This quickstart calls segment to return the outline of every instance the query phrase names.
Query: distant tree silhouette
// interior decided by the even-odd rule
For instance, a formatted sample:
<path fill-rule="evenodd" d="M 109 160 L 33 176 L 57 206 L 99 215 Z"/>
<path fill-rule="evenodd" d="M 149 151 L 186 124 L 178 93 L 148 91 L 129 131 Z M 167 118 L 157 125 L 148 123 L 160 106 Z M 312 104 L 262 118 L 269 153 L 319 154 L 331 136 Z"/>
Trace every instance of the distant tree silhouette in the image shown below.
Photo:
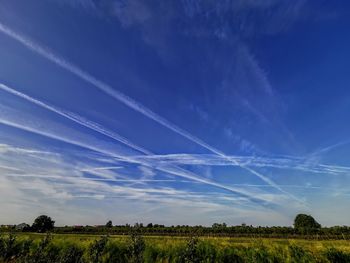
<path fill-rule="evenodd" d="M 113 226 L 112 222 L 110 219 L 106 224 L 107 229 L 108 228 L 112 228 Z"/>
<path fill-rule="evenodd" d="M 46 215 L 42 215 L 38 217 L 37 217 L 34 222 L 32 226 L 32 228 L 34 231 L 42 233 L 47 232 L 53 229 L 54 227 L 55 221 L 52 220 L 51 217 L 50 217 Z"/>
<path fill-rule="evenodd" d="M 321 225 L 310 215 L 303 214 L 299 214 L 295 217 L 294 224 L 294 228 L 299 232 L 303 234 L 311 233 L 316 231 L 320 229 L 321 227 Z"/>

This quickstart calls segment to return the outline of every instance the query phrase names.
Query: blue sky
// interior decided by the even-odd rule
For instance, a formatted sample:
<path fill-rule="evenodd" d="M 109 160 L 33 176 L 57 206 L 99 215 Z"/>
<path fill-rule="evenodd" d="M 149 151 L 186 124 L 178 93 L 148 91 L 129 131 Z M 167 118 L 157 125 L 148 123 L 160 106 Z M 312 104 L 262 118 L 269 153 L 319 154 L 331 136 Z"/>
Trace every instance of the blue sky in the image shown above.
<path fill-rule="evenodd" d="M 1 223 L 30 222 L 39 214 L 49 214 L 60 224 L 101 224 L 110 219 L 116 224 L 130 223 L 195 224 L 210 225 L 214 223 L 266 225 L 291 225 L 296 213 L 311 213 L 323 225 L 349 225 L 350 178 L 350 121 L 350 66 L 349 3 L 345 1 L 228 1 L 194 0 L 172 1 L 114 0 L 57 0 L 33 1 L 5 0 L 0 3 L 0 190 Z"/>

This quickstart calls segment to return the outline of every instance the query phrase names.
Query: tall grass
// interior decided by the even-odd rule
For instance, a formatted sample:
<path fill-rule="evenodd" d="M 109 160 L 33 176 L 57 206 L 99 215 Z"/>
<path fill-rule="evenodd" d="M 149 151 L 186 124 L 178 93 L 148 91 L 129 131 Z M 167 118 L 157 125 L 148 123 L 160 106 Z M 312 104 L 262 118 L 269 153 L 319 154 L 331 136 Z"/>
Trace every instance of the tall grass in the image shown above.
<path fill-rule="evenodd" d="M 119 238 L 105 236 L 99 237 L 93 236 L 89 237 L 83 236 L 37 236 L 11 235 L 0 236 L 0 262 L 41 263 L 108 263 L 112 262 L 121 263 L 152 263 L 156 262 L 169 263 L 209 263 L 213 262 L 232 263 L 243 263 L 247 262 L 258 263 L 272 263 L 287 262 L 291 263 L 322 262 L 334 262 L 338 263 L 350 262 L 350 252 L 345 247 L 339 246 L 334 243 L 314 243 L 312 247 L 308 241 L 268 240 L 259 239 L 252 241 L 233 239 L 207 238 L 192 237 L 188 238 L 169 238 L 161 237 L 145 238 L 136 232 L 127 237 Z"/>

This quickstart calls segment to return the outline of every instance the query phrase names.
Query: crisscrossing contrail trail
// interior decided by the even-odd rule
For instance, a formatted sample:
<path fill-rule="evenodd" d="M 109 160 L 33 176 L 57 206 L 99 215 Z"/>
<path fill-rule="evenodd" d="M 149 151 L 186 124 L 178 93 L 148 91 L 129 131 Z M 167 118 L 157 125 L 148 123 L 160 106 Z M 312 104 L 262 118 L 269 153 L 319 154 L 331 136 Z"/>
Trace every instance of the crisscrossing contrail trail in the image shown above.
<path fill-rule="evenodd" d="M 252 201 L 266 202 L 267 201 L 252 195 L 251 193 L 236 187 L 229 187 L 201 177 L 194 173 L 174 165 L 166 166 L 159 166 L 153 167 L 152 162 L 142 161 L 144 160 L 138 160 L 134 157 L 130 156 L 125 156 L 108 151 L 82 142 L 69 139 L 55 134 L 42 131 L 35 128 L 9 121 L 0 117 L 0 123 L 47 137 L 82 147 L 91 150 L 103 153 L 126 162 L 137 163 L 177 176 L 192 180 L 193 181 L 205 184 L 229 191 L 233 193 L 238 194 Z M 28 95 L 0 83 L 0 89 L 25 100 L 30 102 L 47 110 L 53 112 L 74 122 L 124 144 L 129 147 L 146 155 L 154 155 L 150 151 L 132 143 L 129 140 L 114 132 L 107 130 L 100 125 L 84 118 L 78 115 L 58 108 L 54 106 L 38 100 Z"/>
<path fill-rule="evenodd" d="M 109 85 L 99 80 L 70 62 L 46 49 L 29 39 L 11 29 L 0 22 L 0 31 L 15 40 L 19 42 L 36 53 L 42 56 L 94 86 L 103 92 L 136 111 L 153 120 L 163 126 L 199 145 L 213 153 L 218 155 L 224 158 L 245 170 L 253 174 L 282 193 L 299 202 L 303 202 L 298 198 L 287 192 L 266 176 L 240 163 L 226 155 L 221 151 L 210 145 L 174 124 L 128 96 L 119 91 L 114 89 Z"/>

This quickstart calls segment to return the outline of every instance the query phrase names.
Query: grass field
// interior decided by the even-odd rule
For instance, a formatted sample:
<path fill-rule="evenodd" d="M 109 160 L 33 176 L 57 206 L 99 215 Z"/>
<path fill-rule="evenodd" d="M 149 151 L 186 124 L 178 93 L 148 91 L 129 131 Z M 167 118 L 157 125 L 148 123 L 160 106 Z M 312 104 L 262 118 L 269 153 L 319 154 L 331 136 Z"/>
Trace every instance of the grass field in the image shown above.
<path fill-rule="evenodd" d="M 138 235 L 132 236 L 116 236 L 102 237 L 98 235 L 58 234 L 51 235 L 48 239 L 45 234 L 19 234 L 14 237 L 2 236 L 2 262 L 350 262 L 350 242 L 346 240 L 324 240 L 278 239 L 243 238 L 203 237 L 196 238 L 163 236 L 149 236 L 143 237 Z M 15 239 L 11 244 L 11 238 Z"/>
<path fill-rule="evenodd" d="M 248 247 L 260 244 L 270 246 L 285 247 L 291 245 L 297 245 L 309 250 L 317 252 L 325 249 L 334 247 L 346 252 L 350 252 L 350 240 L 315 240 L 293 239 L 256 238 L 225 237 L 199 237 L 198 240 L 212 245 L 218 248 L 222 248 L 240 246 Z M 171 247 L 185 245 L 189 238 L 181 236 L 144 236 L 143 238 L 147 246 L 154 246 Z M 68 242 L 79 243 L 83 245 L 90 245 L 94 240 L 100 239 L 101 235 L 75 234 L 52 234 L 53 242 Z M 128 243 L 130 238 L 129 236 L 114 235 L 110 235 L 109 238 L 111 242 L 124 243 Z M 29 238 L 34 239 L 41 239 L 47 235 L 45 234 L 31 233 L 27 234 L 16 234 L 21 239 L 25 239 Z"/>

